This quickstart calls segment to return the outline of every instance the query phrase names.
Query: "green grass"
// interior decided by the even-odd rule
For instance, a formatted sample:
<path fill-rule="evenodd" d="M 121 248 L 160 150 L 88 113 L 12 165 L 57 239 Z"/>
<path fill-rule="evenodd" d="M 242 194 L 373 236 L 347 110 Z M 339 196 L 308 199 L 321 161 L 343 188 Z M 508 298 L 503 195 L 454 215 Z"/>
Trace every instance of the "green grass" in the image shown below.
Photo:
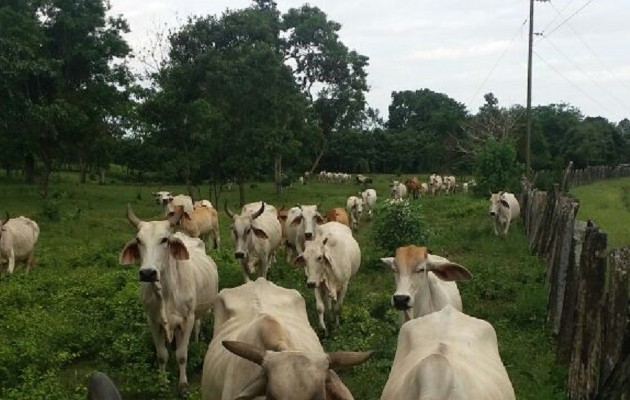
<path fill-rule="evenodd" d="M 177 374 L 172 354 L 166 376 L 158 373 L 155 354 L 138 296 L 137 267 L 118 265 L 118 253 L 135 232 L 125 218 L 125 203 L 130 202 L 139 217 L 145 219 L 157 218 L 161 211 L 149 194 L 158 186 L 77 184 L 73 175 L 61 175 L 53 186 L 50 199 L 45 201 L 37 197 L 35 188 L 13 183 L 0 183 L 0 211 L 7 209 L 13 216 L 23 214 L 37 219 L 42 231 L 37 249 L 37 264 L 28 275 L 20 266 L 12 276 L 0 278 L 0 399 L 85 399 L 85 377 L 96 368 L 109 373 L 120 387 L 125 399 L 170 399 L 175 397 Z M 473 280 L 460 284 L 465 312 L 490 321 L 497 330 L 500 351 L 519 400 L 563 399 L 564 369 L 554 364 L 554 344 L 545 323 L 546 301 L 543 267 L 539 260 L 529 254 L 520 224 L 514 225 L 507 239 L 495 238 L 487 213 L 487 200 L 464 195 L 421 200 L 432 234 L 428 244 L 435 254 L 445 255 L 467 267 L 474 275 Z M 341 372 L 342 378 L 357 399 L 370 400 L 378 399 L 386 381 L 395 351 L 398 328 L 398 315 L 388 303 L 394 288 L 394 279 L 389 270 L 378 261 L 384 255 L 370 238 L 370 223 L 364 223 L 357 236 L 362 249 L 362 267 L 351 283 L 344 308 L 342 326 L 322 340 L 326 350 L 376 350 L 372 359 L 362 366 Z M 346 198 L 359 190 L 354 184 L 327 184 L 314 182 L 305 186 L 295 186 L 278 197 L 269 183 L 247 190 L 247 201 L 264 200 L 278 206 L 321 202 L 323 209 L 345 205 Z M 219 266 L 220 288 L 241 285 L 242 276 L 232 254 L 227 217 L 220 211 L 222 250 L 210 253 Z M 296 288 L 304 295 L 312 326 L 317 326 L 313 295 L 305 286 L 303 273 L 286 264 L 280 255 L 270 271 L 270 279 L 283 286 Z M 192 386 L 191 400 L 201 398 L 198 388 L 204 356 L 212 331 L 211 319 L 204 324 L 202 342 L 189 348 L 188 376 Z M 390 176 L 377 176 L 374 184 L 380 197 L 385 197 Z M 235 190 L 224 195 L 233 208 L 237 209 L 237 194 Z M 183 187 L 162 185 L 166 189 L 179 193 Z"/>
<path fill-rule="evenodd" d="M 630 245 L 630 229 L 627 228 L 630 224 L 630 178 L 619 178 L 621 179 L 607 180 L 571 189 L 571 193 L 580 200 L 580 206 L 577 217 L 581 220 L 585 220 L 589 219 L 595 221 L 608 235 L 608 244 L 610 248 Z"/>

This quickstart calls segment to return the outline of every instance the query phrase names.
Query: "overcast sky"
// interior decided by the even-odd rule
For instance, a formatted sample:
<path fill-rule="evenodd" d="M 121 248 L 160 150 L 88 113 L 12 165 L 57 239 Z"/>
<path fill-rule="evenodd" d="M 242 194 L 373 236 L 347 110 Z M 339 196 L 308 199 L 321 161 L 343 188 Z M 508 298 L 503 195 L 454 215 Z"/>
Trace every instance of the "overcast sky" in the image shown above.
<path fill-rule="evenodd" d="M 386 118 L 392 91 L 427 89 L 443 93 L 467 106 L 470 113 L 476 113 L 483 100 L 484 93 L 493 92 L 503 106 L 526 103 L 527 47 L 529 0 L 310 0 L 309 4 L 320 8 L 333 20 L 341 24 L 340 38 L 345 45 L 369 57 L 368 82 L 370 86 L 368 102 Z M 533 105 L 565 102 L 577 107 L 587 116 L 604 116 L 614 123 L 630 116 L 630 0 L 554 0 L 535 3 L 535 31 L 544 34 L 535 38 L 533 65 Z M 248 0 L 111 0 L 113 14 L 124 14 L 133 31 L 126 37 L 136 52 L 145 46 L 160 25 L 177 26 L 190 15 L 219 15 L 228 8 L 235 9 L 247 7 L 252 3 Z M 305 3 L 297 0 L 276 0 L 282 12 Z"/>

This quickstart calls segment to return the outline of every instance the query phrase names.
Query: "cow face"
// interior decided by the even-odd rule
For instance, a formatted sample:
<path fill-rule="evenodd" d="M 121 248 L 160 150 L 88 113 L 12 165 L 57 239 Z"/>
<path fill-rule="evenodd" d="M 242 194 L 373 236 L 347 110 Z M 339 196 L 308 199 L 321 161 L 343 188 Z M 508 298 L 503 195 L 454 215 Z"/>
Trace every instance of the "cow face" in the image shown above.
<path fill-rule="evenodd" d="M 446 281 L 461 280 L 469 279 L 471 275 L 467 269 L 459 265 L 444 259 L 429 255 L 426 247 L 419 247 L 414 245 L 397 248 L 395 257 L 381 258 L 382 261 L 391 268 L 394 273 L 396 285 L 396 290 L 391 299 L 391 303 L 396 309 L 404 311 L 408 310 L 414 306 L 414 300 L 420 291 L 428 291 L 428 273 L 432 272 L 439 278 Z"/>
<path fill-rule="evenodd" d="M 237 399 L 244 400 L 253 399 L 260 396 L 275 400 L 302 400 L 351 399 L 352 395 L 332 369 L 337 367 L 358 365 L 366 361 L 370 356 L 372 352 L 353 352 L 311 353 L 300 351 L 266 351 L 242 342 L 223 341 L 223 345 L 231 352 L 239 356 L 261 365 L 262 369 L 261 373 L 253 380 L 237 395 Z"/>
<path fill-rule="evenodd" d="M 332 269 L 332 248 L 334 245 L 334 239 L 327 237 L 306 243 L 304 252 L 296 257 L 292 265 L 299 266 L 303 267 L 306 275 L 306 285 L 310 288 L 318 288 L 325 278 L 327 272 Z"/>
<path fill-rule="evenodd" d="M 301 214 L 292 220 L 292 225 L 298 225 L 303 224 L 304 232 L 304 237 L 306 241 L 314 240 L 315 233 L 315 229 L 316 225 L 324 223 L 324 219 L 318 211 L 318 205 L 298 205 Z"/>
<path fill-rule="evenodd" d="M 260 216 L 264 212 L 265 204 L 262 203 L 261 208 L 257 211 L 253 213 L 234 214 L 229 209 L 226 202 L 225 208 L 228 215 L 233 221 L 231 229 L 231 234 L 235 250 L 235 257 L 240 260 L 248 259 L 248 250 L 252 247 L 253 237 L 255 236 L 266 240 L 268 237 L 264 231 L 252 225 L 253 221 Z"/>
<path fill-rule="evenodd" d="M 497 193 L 492 193 L 491 192 L 489 202 L 490 200 L 489 216 L 494 217 L 498 215 L 501 208 L 503 207 L 509 209 L 509 203 L 505 200 L 503 196 L 503 192 L 499 192 Z"/>
<path fill-rule="evenodd" d="M 151 221 L 147 222 L 139 220 L 131 210 L 131 206 L 128 206 L 128 217 L 130 221 L 138 230 L 136 237 L 127 243 L 119 255 L 119 262 L 124 265 L 136 263 L 140 263 L 139 278 L 141 282 L 155 283 L 160 281 L 162 273 L 170 263 L 179 260 L 189 260 L 189 254 L 187 249 L 182 241 L 171 234 L 171 227 L 177 223 L 176 219 L 181 218 L 181 212 L 169 219 L 164 221 Z"/>
<path fill-rule="evenodd" d="M 152 193 L 157 203 L 163 206 L 167 204 L 173 200 L 173 196 L 170 192 L 166 191 L 160 191 Z"/>

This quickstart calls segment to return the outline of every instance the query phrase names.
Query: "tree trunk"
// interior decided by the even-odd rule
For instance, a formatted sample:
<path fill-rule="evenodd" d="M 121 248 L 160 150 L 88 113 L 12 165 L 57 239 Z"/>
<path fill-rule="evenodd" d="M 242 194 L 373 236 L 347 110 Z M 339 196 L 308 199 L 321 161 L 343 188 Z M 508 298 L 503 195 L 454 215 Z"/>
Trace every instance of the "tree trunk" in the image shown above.
<path fill-rule="evenodd" d="M 319 163 L 325 152 L 325 150 L 327 146 L 327 140 L 325 139 L 311 168 L 308 172 L 312 175 L 317 167 Z"/>
<path fill-rule="evenodd" d="M 105 184 L 106 178 L 106 168 L 104 167 L 100 167 L 99 170 L 99 184 Z"/>
<path fill-rule="evenodd" d="M 80 177 L 80 181 L 81 185 L 86 183 L 87 173 L 87 164 L 84 159 L 83 154 L 80 153 L 79 156 Z"/>
<path fill-rule="evenodd" d="M 282 190 L 282 157 L 281 155 L 277 155 L 275 156 L 274 165 L 274 174 L 276 190 L 276 194 L 280 194 Z"/>
<path fill-rule="evenodd" d="M 30 184 L 34 184 L 35 176 L 35 160 L 33 154 L 29 153 L 25 155 L 24 162 L 24 177 L 25 183 Z"/>
<path fill-rule="evenodd" d="M 49 178 L 52 171 L 52 161 L 48 151 L 43 151 L 43 167 L 42 172 L 40 177 L 39 192 L 41 197 L 47 197 L 49 184 Z"/>

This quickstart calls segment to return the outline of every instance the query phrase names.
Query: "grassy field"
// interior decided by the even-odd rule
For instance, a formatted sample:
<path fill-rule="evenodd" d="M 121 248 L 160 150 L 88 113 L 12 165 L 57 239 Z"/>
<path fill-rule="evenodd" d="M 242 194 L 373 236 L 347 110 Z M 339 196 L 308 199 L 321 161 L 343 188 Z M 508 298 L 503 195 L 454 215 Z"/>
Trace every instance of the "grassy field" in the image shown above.
<path fill-rule="evenodd" d="M 608 235 L 608 244 L 610 248 L 626 246 L 630 245 L 630 229 L 628 229 L 630 222 L 630 178 L 619 178 L 621 179 L 608 180 L 595 183 L 590 185 L 582 186 L 571 189 L 571 193 L 580 200 L 580 206 L 577 217 L 581 220 L 594 220 Z"/>
<path fill-rule="evenodd" d="M 174 399 L 178 373 L 171 353 L 167 374 L 158 374 L 155 354 L 138 296 L 137 267 L 118 265 L 118 252 L 135 233 L 125 217 L 124 206 L 129 201 L 139 217 L 145 219 L 157 218 L 162 210 L 152 201 L 151 192 L 160 189 L 182 192 L 183 188 L 174 186 L 80 185 L 77 177 L 64 175 L 54 185 L 49 200 L 38 199 L 35 187 L 0 182 L 0 211 L 7 210 L 14 216 L 22 214 L 36 219 L 41 228 L 36 267 L 27 275 L 21 267 L 12 276 L 0 278 L 0 399 L 85 399 L 85 377 L 96 369 L 107 372 L 117 382 L 125 399 Z M 465 312 L 493 323 L 497 332 L 502 356 L 519 400 L 563 399 L 564 368 L 555 365 L 553 340 L 545 324 L 546 296 L 542 263 L 528 252 L 521 224 L 514 225 L 507 240 L 494 237 L 487 213 L 487 200 L 461 194 L 452 196 L 421 200 L 431 231 L 429 245 L 435 254 L 444 255 L 468 268 L 475 275 L 471 281 L 460 284 Z M 388 302 L 394 287 L 394 277 L 378 259 L 384 255 L 370 236 L 370 223 L 363 223 L 357 237 L 362 249 L 362 267 L 351 284 L 344 308 L 342 326 L 322 340 L 325 350 L 375 350 L 374 356 L 365 365 L 340 373 L 356 399 L 377 400 L 386 381 L 395 351 L 399 317 Z M 264 200 L 277 206 L 320 203 L 324 209 L 345 204 L 345 199 L 358 190 L 356 185 L 314 183 L 292 188 L 277 197 L 268 183 L 247 191 L 247 201 Z M 232 287 L 242 283 L 242 276 L 232 254 L 227 217 L 221 212 L 222 250 L 210 252 L 219 267 L 220 287 Z M 304 295 L 312 325 L 317 326 L 313 294 L 305 288 L 303 272 L 287 265 L 281 255 L 270 271 L 270 279 L 283 286 L 296 288 Z M 189 348 L 188 374 L 192 386 L 191 399 L 200 399 L 198 387 L 204 355 L 212 333 L 212 322 L 210 318 L 204 325 L 202 342 Z M 378 176 L 374 183 L 380 197 L 386 193 L 389 176 Z M 224 194 L 233 208 L 237 208 L 237 191 Z"/>

